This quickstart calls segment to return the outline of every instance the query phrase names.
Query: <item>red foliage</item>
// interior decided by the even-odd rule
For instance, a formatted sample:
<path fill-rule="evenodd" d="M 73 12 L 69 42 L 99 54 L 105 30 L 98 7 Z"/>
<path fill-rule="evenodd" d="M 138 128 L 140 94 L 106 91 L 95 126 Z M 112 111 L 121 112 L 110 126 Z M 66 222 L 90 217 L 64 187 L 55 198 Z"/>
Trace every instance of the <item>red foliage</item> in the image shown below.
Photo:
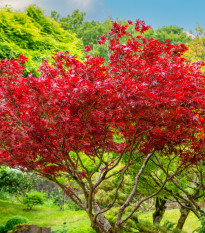
<path fill-rule="evenodd" d="M 193 163 L 204 156 L 201 152 L 204 145 L 204 131 L 205 100 L 204 75 L 200 70 L 202 63 L 188 63 L 181 55 L 187 48 L 183 45 L 173 45 L 167 42 L 161 43 L 153 38 L 149 39 L 140 36 L 134 37 L 127 29 L 129 25 L 121 25 L 114 22 L 110 34 L 109 44 L 110 56 L 107 67 L 103 58 L 88 56 L 84 63 L 68 53 L 58 53 L 54 58 L 54 64 L 50 65 L 45 61 L 39 69 L 41 77 L 37 78 L 30 74 L 27 78 L 23 76 L 24 68 L 21 63 L 27 60 L 23 55 L 17 61 L 2 59 L 0 63 L 0 140 L 1 146 L 0 157 L 2 163 L 8 162 L 12 166 L 19 166 L 39 171 L 45 174 L 56 174 L 60 171 L 66 171 L 73 174 L 76 168 L 76 159 L 70 156 L 70 151 L 83 152 L 93 158 L 98 155 L 99 151 L 122 153 L 124 151 L 129 151 L 132 145 L 139 143 L 139 151 L 146 154 L 154 150 L 166 150 L 179 153 L 184 161 L 192 159 Z M 149 28 L 143 21 L 138 20 L 135 25 L 135 29 L 142 33 Z M 122 141 L 117 143 L 113 138 L 113 129 L 121 135 Z M 86 171 L 82 168 L 77 173 L 82 180 L 86 177 Z M 177 145 L 187 145 L 188 150 L 179 152 Z M 129 37 L 126 43 L 122 44 L 119 39 L 125 35 Z M 103 35 L 100 41 L 101 45 L 108 39 Z M 85 50 L 89 51 L 92 47 L 86 45 Z"/>
<path fill-rule="evenodd" d="M 104 35 L 102 35 L 100 39 L 99 41 L 98 39 L 98 42 L 101 46 L 101 44 L 105 44 L 106 40 L 107 42 L 107 37 Z"/>
<path fill-rule="evenodd" d="M 84 52 L 85 51 L 89 51 L 93 48 L 90 46 L 85 46 Z"/>
<path fill-rule="evenodd" d="M 142 34 L 146 31 L 152 27 L 148 26 L 145 26 L 145 22 L 141 20 L 138 19 L 136 22 L 135 26 L 135 30 L 141 32 Z"/>

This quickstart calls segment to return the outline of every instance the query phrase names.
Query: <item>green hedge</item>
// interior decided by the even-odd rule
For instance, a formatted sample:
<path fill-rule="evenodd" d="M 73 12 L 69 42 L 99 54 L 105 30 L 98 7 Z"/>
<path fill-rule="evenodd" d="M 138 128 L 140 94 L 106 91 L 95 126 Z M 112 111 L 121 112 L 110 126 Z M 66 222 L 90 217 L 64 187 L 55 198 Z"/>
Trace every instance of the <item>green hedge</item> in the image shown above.
<path fill-rule="evenodd" d="M 12 230 L 14 227 L 15 226 L 20 224 L 29 223 L 29 220 L 27 218 L 20 216 L 14 216 L 10 218 L 7 222 L 5 226 L 5 232 Z"/>

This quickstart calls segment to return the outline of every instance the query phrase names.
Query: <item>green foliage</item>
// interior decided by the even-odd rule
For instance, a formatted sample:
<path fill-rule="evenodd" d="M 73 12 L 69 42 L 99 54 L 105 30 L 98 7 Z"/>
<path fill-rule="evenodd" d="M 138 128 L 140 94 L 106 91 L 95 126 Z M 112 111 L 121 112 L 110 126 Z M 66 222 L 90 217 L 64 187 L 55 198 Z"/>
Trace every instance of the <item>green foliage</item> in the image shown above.
<path fill-rule="evenodd" d="M 115 195 L 115 190 L 116 184 L 118 184 L 120 182 L 121 176 L 119 173 L 118 175 L 114 176 L 110 179 L 103 182 L 101 184 L 98 188 L 98 191 L 96 195 L 96 201 L 99 202 L 101 207 L 104 207 L 108 205 L 108 203 L 112 201 Z M 117 196 L 116 205 L 115 205 L 116 207 L 122 204 L 127 198 L 134 182 L 134 179 L 129 175 L 125 175 L 123 183 L 121 187 Z M 119 166 L 123 167 L 122 165 Z"/>
<path fill-rule="evenodd" d="M 68 204 L 67 209 L 74 211 L 77 211 L 82 209 L 74 202 L 70 200 Z"/>
<path fill-rule="evenodd" d="M 29 193 L 28 192 L 25 196 L 22 200 L 23 200 L 23 204 L 29 209 L 31 210 L 32 209 L 34 205 L 43 205 L 45 202 L 45 196 L 46 194 L 42 192 L 34 191 Z"/>
<path fill-rule="evenodd" d="M 82 226 L 78 227 L 78 228 L 67 231 L 67 233 L 84 233 L 82 232 L 91 233 L 95 233 L 95 231 L 89 226 Z"/>
<path fill-rule="evenodd" d="M 81 40 L 77 39 L 74 34 L 71 33 L 62 29 L 59 24 L 52 19 L 45 16 L 43 11 L 35 5 L 30 5 L 25 12 L 12 12 L 11 10 L 5 9 L 0 11 L 0 58 L 10 58 L 15 59 L 21 54 L 22 54 L 29 58 L 29 59 L 25 66 L 28 72 L 32 71 L 37 74 L 37 69 L 40 63 L 45 59 L 51 60 L 52 53 L 58 51 L 69 51 L 71 54 L 76 55 L 80 58 L 83 56 L 82 51 L 82 44 Z"/>
<path fill-rule="evenodd" d="M 164 231 L 161 231 L 161 229 L 159 225 L 153 225 L 152 223 L 145 221 L 140 221 L 140 222 L 136 224 L 136 230 L 137 228 L 140 232 L 155 233 L 160 233 L 158 232 L 162 233 Z M 164 232 L 166 232 L 165 230 Z"/>
<path fill-rule="evenodd" d="M 58 190 L 58 193 L 52 193 L 49 198 L 51 199 L 53 204 L 59 206 L 60 208 L 60 210 L 64 210 L 65 200 L 66 202 L 66 197 L 61 190 Z"/>
<path fill-rule="evenodd" d="M 1 224 L 0 227 L 0 233 L 5 233 L 5 226 Z"/>
<path fill-rule="evenodd" d="M 12 196 L 10 193 L 3 191 L 5 190 L 0 190 L 0 199 L 3 200 L 9 200 L 13 197 Z"/>
<path fill-rule="evenodd" d="M 200 226 L 198 219 L 192 211 L 188 216 L 183 228 L 183 231 L 176 229 L 172 230 L 172 233 L 179 233 L 183 232 L 190 233 L 199 226 Z M 172 222 L 176 224 L 177 224 L 179 218 L 181 213 L 179 209 L 170 209 L 172 210 L 167 209 L 161 222 L 162 227 L 166 221 Z M 151 224 L 153 220 L 152 217 L 153 212 L 149 211 L 150 212 L 144 212 L 140 213 L 139 218 L 139 223 L 141 223 L 143 221 L 149 221 Z"/>
<path fill-rule="evenodd" d="M 63 17 L 59 19 L 59 14 L 56 14 L 56 12 L 51 12 L 51 17 L 55 16 L 54 17 L 55 21 L 57 19 L 58 21 L 58 18 L 61 25 L 62 28 L 66 30 L 71 30 L 73 32 L 77 33 L 79 28 L 80 28 L 84 20 L 85 13 L 80 13 L 78 9 L 73 11 L 72 15 L 69 15 L 68 13 L 67 17 Z M 58 15 L 58 17 L 56 16 Z"/>
<path fill-rule="evenodd" d="M 168 230 L 172 230 L 173 228 L 176 224 L 167 220 L 166 220 L 162 226 L 162 227 L 167 229 Z"/>
<path fill-rule="evenodd" d="M 101 23 L 97 21 L 93 21 L 89 22 L 90 21 L 85 21 L 79 29 L 77 34 L 78 38 L 82 38 L 82 40 L 85 46 L 88 45 L 92 46 L 93 49 L 89 53 L 93 56 L 99 55 L 97 56 L 104 57 L 107 61 L 108 59 L 108 53 L 107 44 L 100 46 L 97 41 L 100 39 L 100 35 L 101 37 L 104 33 L 107 37 L 108 35 L 108 33 L 112 25 L 111 21 L 108 19 Z"/>
<path fill-rule="evenodd" d="M 3 199 L 9 199 L 9 194 L 21 195 L 25 193 L 30 191 L 33 186 L 34 182 L 34 180 L 33 176 L 26 173 L 24 173 L 16 169 L 11 169 L 7 167 L 3 166 L 0 169 L 0 198 Z"/>
<path fill-rule="evenodd" d="M 203 28 L 198 25 L 195 29 L 194 32 L 192 30 L 190 36 L 190 41 L 187 45 L 189 49 L 184 55 L 186 59 L 187 59 L 190 61 L 195 62 L 199 60 L 201 60 L 205 61 L 205 33 Z M 204 71 L 204 68 L 201 69 Z"/>
<path fill-rule="evenodd" d="M 200 218 L 201 226 L 199 227 L 195 230 L 193 231 L 199 233 L 204 233 L 205 231 L 205 214 L 202 214 L 202 212 Z"/>
<path fill-rule="evenodd" d="M 145 32 L 145 36 L 151 38 L 151 37 L 155 38 L 161 42 L 163 42 L 169 39 L 170 43 L 177 45 L 178 44 L 187 43 L 191 40 L 190 39 L 187 35 L 183 30 L 184 29 L 176 26 L 171 25 L 169 26 L 165 26 L 154 31 L 153 29 L 148 30 L 150 31 Z"/>
<path fill-rule="evenodd" d="M 20 224 L 29 223 L 29 220 L 27 218 L 20 216 L 14 216 L 10 218 L 7 222 L 5 226 L 5 230 L 6 232 L 13 229 L 14 227 L 15 226 Z"/>
<path fill-rule="evenodd" d="M 123 224 L 123 226 L 122 230 L 125 229 L 123 230 L 128 230 L 129 228 L 129 230 L 133 228 L 134 229 L 138 229 L 137 226 L 138 222 L 139 224 L 138 217 L 139 213 L 137 212 L 135 212 L 130 219 Z M 106 218 L 108 219 L 111 224 L 115 224 L 117 216 L 119 209 L 119 205 L 118 207 L 112 208 L 112 210 L 107 212 L 106 214 Z M 129 214 L 132 209 L 132 207 L 127 207 L 124 213 L 123 212 L 123 217 L 125 217 Z"/>
<path fill-rule="evenodd" d="M 103 23 L 96 21 L 84 21 L 85 13 L 79 12 L 79 10 L 75 10 L 71 15 L 67 15 L 67 17 L 61 17 L 56 11 L 52 11 L 51 13 L 51 17 L 56 21 L 60 23 L 61 27 L 65 30 L 67 30 L 71 31 L 75 33 L 77 37 L 82 39 L 84 46 L 89 45 L 93 47 L 92 51 L 89 52 L 93 56 L 98 55 L 101 57 L 105 57 L 103 58 L 108 59 L 107 45 L 99 46 L 98 42 L 97 42 L 104 33 L 107 37 L 109 31 L 112 26 L 112 19 L 110 18 L 106 19 Z"/>
<path fill-rule="evenodd" d="M 165 221 L 163 225 L 155 225 L 147 221 L 142 221 L 142 220 L 138 223 L 137 223 L 135 228 L 139 230 L 140 232 L 155 233 L 182 233 L 182 231 L 178 229 L 173 229 L 174 225 L 176 225 L 176 224 L 169 221 Z"/>

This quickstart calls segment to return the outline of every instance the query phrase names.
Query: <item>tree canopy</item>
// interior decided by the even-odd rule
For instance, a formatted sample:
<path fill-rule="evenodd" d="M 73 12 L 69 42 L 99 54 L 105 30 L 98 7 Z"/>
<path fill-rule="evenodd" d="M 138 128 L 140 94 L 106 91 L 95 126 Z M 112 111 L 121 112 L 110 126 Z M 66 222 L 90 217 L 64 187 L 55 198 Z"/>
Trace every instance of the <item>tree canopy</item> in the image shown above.
<path fill-rule="evenodd" d="M 174 45 L 168 42 L 160 42 L 153 38 L 145 38 L 142 34 L 150 28 L 142 21 L 138 20 L 134 24 L 130 21 L 125 25 L 114 22 L 109 34 L 109 39 L 104 34 L 98 39 L 99 46 L 108 43 L 109 54 L 109 61 L 107 66 L 103 57 L 87 55 L 85 62 L 66 52 L 57 52 L 52 64 L 45 60 L 40 67 L 40 78 L 30 73 L 27 78 L 23 75 L 24 69 L 23 63 L 28 59 L 22 55 L 16 61 L 3 58 L 0 62 L 0 143 L 1 147 L 0 154 L 1 163 L 5 163 L 35 172 L 57 183 L 68 196 L 83 209 L 87 212 L 90 219 L 92 228 L 99 232 L 119 233 L 124 224 L 140 207 L 142 203 L 160 192 L 169 180 L 189 163 L 194 164 L 204 158 L 205 92 L 204 86 L 205 77 L 201 69 L 203 62 L 190 63 L 181 56 L 187 49 L 185 45 Z M 174 174 L 166 173 L 162 178 L 162 186 L 135 201 L 134 197 L 140 180 L 150 160 L 159 154 L 161 157 L 170 155 L 180 157 L 180 163 Z M 112 200 L 105 207 L 96 202 L 99 186 L 113 177 L 118 177 Z M 121 203 L 116 204 L 119 192 L 122 188 L 123 181 L 131 166 L 142 163 L 133 170 L 133 182 Z M 117 206 L 115 222 L 110 222 L 103 214 Z M 58 180 L 61 175 L 69 176 L 72 180 L 69 185 Z M 140 35 L 135 36 L 129 29 L 131 24 Z M 77 191 L 80 187 L 82 191 L 83 199 Z M 86 45 L 85 50 L 89 51 L 91 47 Z"/>

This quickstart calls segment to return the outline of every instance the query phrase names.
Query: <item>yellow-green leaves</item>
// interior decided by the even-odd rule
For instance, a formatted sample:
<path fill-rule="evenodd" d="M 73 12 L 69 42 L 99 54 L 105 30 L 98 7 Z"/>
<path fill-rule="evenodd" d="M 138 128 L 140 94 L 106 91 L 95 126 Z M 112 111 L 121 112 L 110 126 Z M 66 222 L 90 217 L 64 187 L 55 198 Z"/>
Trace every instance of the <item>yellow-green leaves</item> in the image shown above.
<path fill-rule="evenodd" d="M 83 46 L 81 40 L 79 39 L 73 34 L 61 28 L 59 24 L 52 19 L 45 16 L 43 11 L 38 7 L 34 5 L 30 5 L 25 12 L 13 12 L 10 10 L 5 9 L 0 11 L 0 58 L 9 58 L 16 59 L 21 53 L 29 58 L 29 62 L 25 65 L 28 72 L 32 71 L 37 72 L 37 68 L 41 62 L 45 59 L 51 60 L 52 53 L 55 51 L 69 51 L 71 54 L 76 55 L 80 58 L 84 57 L 82 52 Z"/>

